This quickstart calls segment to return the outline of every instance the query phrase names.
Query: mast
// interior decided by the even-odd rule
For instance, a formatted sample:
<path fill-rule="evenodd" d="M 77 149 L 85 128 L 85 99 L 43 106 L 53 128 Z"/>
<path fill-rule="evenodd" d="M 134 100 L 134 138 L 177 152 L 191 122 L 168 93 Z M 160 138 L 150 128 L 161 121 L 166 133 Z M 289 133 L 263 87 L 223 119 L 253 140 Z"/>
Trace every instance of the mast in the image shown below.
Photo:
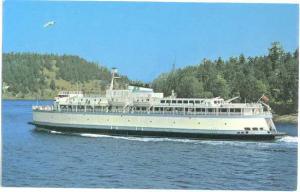
<path fill-rule="evenodd" d="M 112 91 L 113 89 L 114 83 L 114 79 L 121 78 L 119 77 L 114 76 L 117 74 L 117 68 L 112 68 L 111 72 L 112 76 L 110 87 L 110 89 L 108 90 Z"/>

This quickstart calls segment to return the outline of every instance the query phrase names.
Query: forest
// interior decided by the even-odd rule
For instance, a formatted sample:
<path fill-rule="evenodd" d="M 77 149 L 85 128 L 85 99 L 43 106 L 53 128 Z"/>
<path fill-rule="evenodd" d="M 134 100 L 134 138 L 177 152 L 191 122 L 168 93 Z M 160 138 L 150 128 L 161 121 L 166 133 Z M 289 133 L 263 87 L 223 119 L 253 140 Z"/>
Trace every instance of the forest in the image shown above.
<path fill-rule="evenodd" d="M 111 77 L 110 69 L 93 62 L 89 62 L 77 56 L 67 55 L 42 54 L 28 53 L 3 53 L 3 60 L 2 72 L 3 76 L 3 87 L 2 91 L 4 98 L 17 98 L 34 99 L 38 98 L 43 99 L 51 99 L 59 90 L 80 89 L 86 92 L 95 92 L 100 93 L 104 91 L 109 83 L 110 83 Z M 122 76 L 122 80 L 120 81 L 118 86 L 123 87 L 130 82 L 126 76 Z"/>
<path fill-rule="evenodd" d="M 117 88 L 124 88 L 129 84 L 151 87 L 158 92 L 164 92 L 165 96 L 170 96 L 173 89 L 176 93 L 177 97 L 202 98 L 220 97 L 227 99 L 238 96 L 240 102 L 256 102 L 263 94 L 269 98 L 269 104 L 277 114 L 283 114 L 296 113 L 298 104 L 298 49 L 293 52 L 286 52 L 278 42 L 273 42 L 268 50 L 268 54 L 263 56 L 246 57 L 242 54 L 237 57 L 231 57 L 225 60 L 221 58 L 215 60 L 203 59 L 199 64 L 175 69 L 174 67 L 169 73 L 162 73 L 150 83 L 146 84 L 141 81 L 133 81 L 124 76 L 118 81 Z M 94 62 L 89 62 L 77 56 L 67 55 L 42 54 L 30 53 L 3 53 L 3 59 L 2 72 L 3 76 L 2 93 L 3 98 L 17 99 L 15 98 L 34 99 L 38 98 L 51 99 L 59 90 L 78 89 L 88 92 L 95 92 L 103 94 L 109 83 L 111 78 L 110 70 L 106 67 Z"/>
<path fill-rule="evenodd" d="M 152 86 L 155 90 L 163 92 L 169 96 L 173 90 L 177 93 L 177 97 L 202 97 L 207 98 L 219 96 L 226 99 L 238 96 L 240 102 L 257 102 L 263 94 L 269 98 L 269 104 L 277 114 L 283 114 L 296 113 L 298 105 L 298 70 L 299 62 L 298 49 L 291 53 L 284 50 L 279 42 L 273 42 L 268 50 L 268 55 L 251 57 L 246 57 L 242 54 L 238 57 L 230 57 L 227 61 L 220 58 L 214 60 L 204 59 L 199 65 L 183 67 L 185 68 L 174 69 L 168 73 L 163 73 L 153 81 Z"/>

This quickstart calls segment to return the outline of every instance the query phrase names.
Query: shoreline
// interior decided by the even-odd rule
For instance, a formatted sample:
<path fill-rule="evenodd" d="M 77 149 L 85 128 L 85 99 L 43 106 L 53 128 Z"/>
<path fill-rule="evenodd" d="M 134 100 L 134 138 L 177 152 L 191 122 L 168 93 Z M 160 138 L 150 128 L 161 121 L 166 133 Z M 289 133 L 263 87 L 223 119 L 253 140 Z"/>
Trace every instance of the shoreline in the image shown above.
<path fill-rule="evenodd" d="M 298 124 L 298 114 L 292 114 L 278 115 L 274 114 L 273 119 L 274 123 L 285 123 L 294 124 Z"/>
<path fill-rule="evenodd" d="M 26 101 L 36 101 L 37 99 L 33 99 L 21 98 L 2 98 L 2 101 L 6 101 L 4 100 L 11 101 L 23 101 L 21 100 Z M 51 99 L 39 99 L 37 100 L 40 101 L 51 101 L 52 100 L 53 102 L 53 98 Z"/>

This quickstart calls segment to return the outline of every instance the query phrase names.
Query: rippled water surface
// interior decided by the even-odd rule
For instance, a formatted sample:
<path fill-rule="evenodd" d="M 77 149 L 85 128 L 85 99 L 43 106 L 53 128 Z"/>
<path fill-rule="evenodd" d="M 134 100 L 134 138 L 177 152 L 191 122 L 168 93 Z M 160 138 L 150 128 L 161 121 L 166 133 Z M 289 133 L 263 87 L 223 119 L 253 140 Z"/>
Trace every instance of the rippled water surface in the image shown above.
<path fill-rule="evenodd" d="M 276 125 L 280 131 L 288 132 L 289 136 L 275 141 L 268 142 L 195 140 L 162 138 L 144 138 L 109 136 L 90 134 L 65 134 L 53 131 L 51 133 L 35 130 L 33 126 L 26 124 L 32 119 L 31 106 L 36 103 L 32 101 L 2 101 L 2 141 L 3 145 L 2 182 L 3 186 L 60 187 L 86 187 L 109 188 L 143 188 L 166 189 L 232 189 L 255 190 L 295 190 L 297 183 L 297 126 L 288 124 Z M 51 102 L 41 102 L 46 104 Z"/>

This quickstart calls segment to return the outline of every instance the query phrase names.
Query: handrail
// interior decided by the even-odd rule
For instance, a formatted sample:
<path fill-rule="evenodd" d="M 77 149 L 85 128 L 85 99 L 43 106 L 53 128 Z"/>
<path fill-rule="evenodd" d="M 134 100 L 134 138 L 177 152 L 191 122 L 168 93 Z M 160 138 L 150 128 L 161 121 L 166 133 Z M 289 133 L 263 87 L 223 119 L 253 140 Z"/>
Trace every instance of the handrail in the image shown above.
<path fill-rule="evenodd" d="M 191 115 L 216 116 L 246 116 L 267 115 L 272 115 L 272 113 L 268 111 L 253 113 L 250 114 L 241 112 L 208 112 L 182 111 L 157 111 L 149 110 L 143 111 L 139 110 L 130 110 L 121 108 L 119 109 L 109 110 L 105 107 L 100 108 L 96 108 L 92 106 L 86 106 L 83 108 L 74 107 L 74 106 L 70 108 L 59 108 L 56 106 L 51 105 L 53 106 L 32 106 L 33 111 L 47 111 L 68 112 L 74 112 L 74 113 L 79 112 L 83 112 L 104 113 L 118 113 L 145 114 L 160 114 L 165 115 L 163 114 L 170 115 L 181 115 L 185 116 L 186 115 L 190 116 Z"/>

